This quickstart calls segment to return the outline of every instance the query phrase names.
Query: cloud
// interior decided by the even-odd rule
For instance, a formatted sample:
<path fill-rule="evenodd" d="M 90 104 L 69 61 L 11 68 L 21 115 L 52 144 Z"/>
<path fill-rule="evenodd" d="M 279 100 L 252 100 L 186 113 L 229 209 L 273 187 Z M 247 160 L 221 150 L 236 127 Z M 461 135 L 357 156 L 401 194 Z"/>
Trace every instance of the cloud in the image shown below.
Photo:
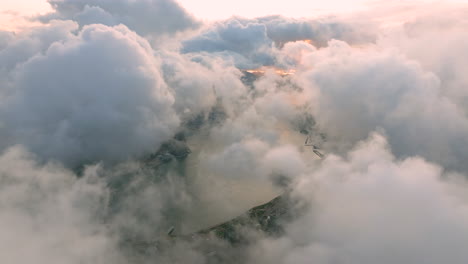
<path fill-rule="evenodd" d="M 176 226 L 178 235 L 192 219 L 185 217 L 193 200 L 187 196 L 182 178 L 176 175 L 159 175 L 136 162 L 124 163 L 114 167 L 98 165 L 86 166 L 80 176 L 56 162 L 41 163 L 37 157 L 20 146 L 13 146 L 0 154 L 0 192 L 0 244 L 4 250 L 0 251 L 0 259 L 10 263 L 89 263 L 109 264 L 114 263 L 146 263 L 152 261 L 163 263 L 185 262 L 189 259 L 198 259 L 201 264 L 204 257 L 193 249 L 190 243 L 182 241 L 173 243 L 167 240 L 166 233 L 170 226 Z M 165 243 L 168 250 L 163 251 L 158 247 Z M 152 242 L 151 247 L 140 246 L 147 242 Z"/>
<path fill-rule="evenodd" d="M 12 32 L 6 31 L 0 31 L 0 50 L 4 49 L 8 44 L 10 41 L 14 39 L 14 34 Z"/>
<path fill-rule="evenodd" d="M 164 50 L 157 50 L 156 56 L 161 60 L 161 73 L 168 86 L 173 90 L 175 100 L 174 107 L 180 116 L 191 117 L 203 112 L 209 112 L 216 102 L 217 98 L 223 98 L 224 105 L 228 110 L 239 98 L 247 93 L 246 88 L 241 81 L 241 72 L 230 63 L 214 57 L 202 55 L 184 55 L 176 52 Z"/>
<path fill-rule="evenodd" d="M 1 145 L 22 144 L 44 159 L 56 159 L 72 166 L 100 160 L 117 161 L 155 151 L 160 143 L 171 137 L 178 124 L 178 118 L 172 108 L 174 100 L 159 72 L 159 62 L 152 56 L 153 51 L 147 41 L 130 31 L 125 26 L 109 27 L 101 25 L 86 26 L 76 35 L 69 35 L 69 39 L 51 44 L 45 53 L 32 57 L 14 71 L 14 92 L 4 101 L 1 113 L 6 136 Z"/>
<path fill-rule="evenodd" d="M 12 263 L 97 263 L 120 263 L 119 254 L 115 246 L 115 240 L 99 222 L 99 218 L 109 196 L 96 173 L 97 167 L 89 167 L 79 179 L 72 173 L 58 164 L 50 163 L 41 166 L 35 161 L 35 157 L 17 145 L 3 152 L 0 158 L 1 201 L 0 206 L 0 245 L 3 249 L 0 253 L 0 259 L 5 262 Z"/>
<path fill-rule="evenodd" d="M 36 54 L 45 52 L 51 44 L 57 41 L 63 41 L 71 37 L 73 31 L 77 29 L 77 24 L 71 21 L 53 21 L 47 26 L 37 26 L 15 34 L 8 34 L 9 38 L 9 41 L 5 43 L 2 49 L 0 49 L 0 70 L 5 71 L 10 71 L 15 68 L 18 64 L 23 63 Z"/>
<path fill-rule="evenodd" d="M 232 19 L 223 23 L 219 23 L 212 28 L 201 34 L 183 42 L 182 53 L 189 53 L 200 52 L 217 53 L 228 52 L 228 54 L 233 53 L 234 59 L 237 54 L 250 61 L 255 65 L 270 65 L 274 63 L 274 58 L 270 53 L 274 43 L 267 37 L 265 25 L 257 23 L 243 23 L 236 19 Z"/>
<path fill-rule="evenodd" d="M 379 41 L 382 46 L 391 47 L 397 46 L 408 57 L 419 62 L 424 69 L 432 72 L 438 76 L 441 82 L 441 93 L 449 98 L 467 113 L 468 94 L 465 88 L 468 84 L 468 79 L 464 73 L 468 69 L 467 56 L 463 49 L 466 45 L 468 41 L 468 36 L 466 29 L 468 22 L 463 15 L 468 9 L 467 5 L 455 6 L 448 5 L 431 8 L 426 8 L 425 12 L 404 24 L 401 28 L 396 29 L 390 34 L 384 37 Z M 430 48 L 421 48 L 428 43 L 432 43 Z"/>
<path fill-rule="evenodd" d="M 311 98 L 311 110 L 319 128 L 329 137 L 330 144 L 343 150 L 366 138 L 369 133 L 377 129 L 384 130 L 395 154 L 400 157 L 419 155 L 442 165 L 446 168 L 468 171 L 464 160 L 468 158 L 465 150 L 467 145 L 468 120 L 459 107 L 452 101 L 441 94 L 441 83 L 437 75 L 423 70 L 419 64 L 398 53 L 376 47 L 354 48 L 343 42 L 333 40 L 327 48 L 312 53 L 305 60 L 309 68 L 303 76 L 303 87 L 309 87 Z"/>
<path fill-rule="evenodd" d="M 427 162 L 418 156 L 402 160 L 396 159 L 390 152 L 388 144 L 382 135 L 372 134 L 369 139 L 361 143 L 343 157 L 330 156 L 318 167 L 299 181 L 295 193 L 310 203 L 309 210 L 301 217 L 290 225 L 285 236 L 276 240 L 264 240 L 256 247 L 252 248 L 253 257 L 251 263 L 319 263 L 419 263 L 438 263 L 447 261 L 451 263 L 464 263 L 468 257 L 463 246 L 468 240 L 468 227 L 467 223 L 468 211 L 466 189 L 466 180 L 456 175 L 444 174 L 441 167 Z"/>
<path fill-rule="evenodd" d="M 337 18 L 318 18 L 314 20 L 312 19 L 297 19 L 287 18 L 280 16 L 268 16 L 255 19 L 255 21 L 266 26 L 268 37 L 280 46 L 281 46 L 288 42 L 292 42 L 300 40 L 312 40 L 317 47 L 326 46 L 328 41 L 332 39 L 336 39 L 346 41 L 347 43 L 354 44 L 366 43 L 375 41 L 375 36 L 371 26 L 357 23 L 353 21 L 348 21 Z"/>
<path fill-rule="evenodd" d="M 110 26 L 114 26 L 120 24 L 124 24 L 131 29 L 144 36 L 148 35 L 171 34 L 177 32 L 195 28 L 200 24 L 190 15 L 176 2 L 172 0 L 143 0 L 139 1 L 123 0 L 114 1 L 98 0 L 48 0 L 55 12 L 39 17 L 43 21 L 48 21 L 52 19 L 72 20 L 76 21 L 82 26 L 92 24 L 102 24 Z"/>
<path fill-rule="evenodd" d="M 282 47 L 286 43 L 301 40 L 309 40 L 313 41 L 314 45 L 323 46 L 331 39 L 342 39 L 352 43 L 366 43 L 374 41 L 374 36 L 371 31 L 363 28 L 361 29 L 355 25 L 329 19 L 324 20 L 290 19 L 279 16 L 271 16 L 254 19 L 232 18 L 225 21 L 215 23 L 214 25 L 210 26 L 199 34 L 183 42 L 182 53 L 202 52 L 213 53 L 223 56 L 231 57 L 235 61 L 237 66 L 243 68 L 256 68 L 262 66 L 269 66 L 277 64 L 277 60 L 278 47 Z"/>
<path fill-rule="evenodd" d="M 0 254 L 7 262 L 98 263 L 147 263 L 208 262 L 191 242 L 158 244 L 173 225 L 177 234 L 187 234 L 230 219 L 286 190 L 290 190 L 300 203 L 310 206 L 287 227 L 285 235 L 272 239 L 254 236 L 246 248 L 252 263 L 441 263 L 465 263 L 468 258 L 463 248 L 468 237 L 466 188 L 468 132 L 466 100 L 465 19 L 457 19 L 464 12 L 454 12 L 448 17 L 431 10 L 423 16 L 411 9 L 416 18 L 403 19 L 406 10 L 390 9 L 400 23 L 393 24 L 367 12 L 358 18 L 352 16 L 314 19 L 293 19 L 277 16 L 249 19 L 236 17 L 197 28 L 201 25 L 173 1 L 52 0 L 54 12 L 41 18 L 45 24 L 14 33 L 0 32 L 0 188 L 0 244 L 8 249 Z M 167 160 L 155 158 L 148 167 L 146 155 L 153 153 L 168 139 L 192 151 L 186 158 Z M 327 156 L 320 160 L 303 141 L 309 135 Z M 294 69 L 294 74 L 280 76 L 277 68 Z M 264 72 L 250 75 L 242 70 L 261 67 Z"/>

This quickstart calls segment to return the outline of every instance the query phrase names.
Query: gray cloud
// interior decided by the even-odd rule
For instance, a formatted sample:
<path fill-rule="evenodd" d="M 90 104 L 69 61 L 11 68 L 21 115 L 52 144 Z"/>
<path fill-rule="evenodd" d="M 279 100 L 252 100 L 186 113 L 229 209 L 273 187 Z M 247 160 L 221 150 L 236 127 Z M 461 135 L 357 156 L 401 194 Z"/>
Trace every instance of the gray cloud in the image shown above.
<path fill-rule="evenodd" d="M 13 40 L 14 38 L 14 33 L 6 31 L 0 31 L 0 50 L 4 49 L 7 45 L 8 47 L 9 42 Z"/>
<path fill-rule="evenodd" d="M 203 263 L 207 261 L 189 242 L 169 244 L 163 253 L 152 246 L 140 256 L 133 246 L 139 242 L 158 241 L 174 225 L 178 234 L 186 234 L 229 219 L 280 194 L 284 189 L 274 185 L 279 178 L 285 179 L 299 203 L 310 205 L 304 214 L 289 225 L 283 237 L 250 242 L 248 250 L 251 263 L 441 263 L 465 263 L 468 258 L 463 247 L 467 241 L 466 187 L 468 128 L 466 101 L 465 19 L 458 19 L 464 12 L 453 12 L 449 18 L 433 10 L 424 16 L 412 17 L 408 23 L 385 25 L 371 13 L 355 18 L 292 19 L 276 16 L 253 19 L 233 18 L 207 25 L 198 32 L 185 32 L 199 24 L 173 1 L 153 1 L 53 0 L 54 12 L 41 18 L 46 24 L 13 34 L 0 32 L 0 149 L 4 152 L 0 157 L 0 245 L 8 249 L 0 257 L 15 263 L 118 263 L 119 259 L 134 263 Z M 191 154 L 184 160 L 173 159 L 151 169 L 140 160 L 176 134 L 180 144 L 190 146 Z M 307 133 L 328 157 L 321 160 L 303 143 Z M 275 67 L 295 68 L 295 75 L 281 76 L 275 73 Z M 265 72 L 250 76 L 240 69 L 264 67 Z M 69 170 L 80 165 L 86 169 L 78 175 Z M 103 165 L 85 166 L 102 161 Z"/>
<path fill-rule="evenodd" d="M 71 35 L 63 42 L 56 42 L 49 47 L 45 53 L 33 57 L 23 64 L 13 73 L 15 90 L 6 100 L 2 108 L 2 119 L 7 141 L 2 142 L 2 146 L 21 143 L 43 158 L 51 158 L 59 160 L 69 165 L 78 165 L 87 161 L 105 160 L 114 161 L 154 151 L 160 143 L 171 137 L 178 124 L 178 118 L 172 109 L 174 100 L 159 72 L 159 64 L 152 54 L 152 50 L 147 42 L 123 26 L 111 28 L 100 24 L 84 28 L 77 36 Z"/>
<path fill-rule="evenodd" d="M 0 198 L 0 244 L 4 250 L 0 251 L 0 259 L 10 263 L 97 263 L 101 264 L 120 263 L 147 263 L 151 261 L 159 263 L 186 263 L 190 258 L 204 264 L 202 256 L 191 248 L 194 246 L 187 242 L 170 243 L 166 235 L 169 226 L 177 226 L 177 232 L 181 232 L 183 226 L 190 223 L 191 218 L 185 218 L 188 207 L 194 204 L 179 176 L 166 176 L 168 180 L 161 181 L 161 177 L 165 177 L 147 169 L 139 163 L 129 162 L 105 169 L 101 164 L 86 166 L 80 176 L 56 162 L 39 162 L 36 156 L 28 152 L 22 146 L 13 146 L 0 154 L 0 179 L 2 183 Z M 161 251 L 155 243 L 143 253 L 138 250 L 142 242 L 166 243 L 167 250 Z"/>
<path fill-rule="evenodd" d="M 113 26 L 122 23 L 139 34 L 144 35 L 172 34 L 179 31 L 196 28 L 199 23 L 190 15 L 176 2 L 172 0 L 146 0 L 138 1 L 120 0 L 116 1 L 96 0 L 48 0 L 55 12 L 39 17 L 43 21 L 48 21 L 51 19 L 68 19 L 77 21 L 81 26 L 98 23 Z"/>
<path fill-rule="evenodd" d="M 252 64 L 257 65 L 270 65 L 274 64 L 274 58 L 272 54 L 273 42 L 267 35 L 265 25 L 258 23 L 244 23 L 234 18 L 223 23 L 219 23 L 212 28 L 201 34 L 191 39 L 185 41 L 183 44 L 182 52 L 186 53 L 190 52 L 192 53 L 196 52 L 221 53 L 226 52 L 235 58 L 239 56 L 248 60 Z"/>
<path fill-rule="evenodd" d="M 400 28 L 391 34 L 384 37 L 379 41 L 382 46 L 393 47 L 398 46 L 403 53 L 410 58 L 419 62 L 424 69 L 432 72 L 437 75 L 441 82 L 441 93 L 448 97 L 468 114 L 468 108 L 466 107 L 468 100 L 467 88 L 468 83 L 468 79 L 464 73 L 468 68 L 466 52 L 462 52 L 468 41 L 468 35 L 465 29 L 468 24 L 467 20 L 463 15 L 468 9 L 465 7 L 456 8 L 450 7 L 440 7 L 441 10 L 436 11 L 429 8 L 424 15 L 419 16 L 406 23 Z M 431 49 L 422 48 L 420 47 L 432 42 Z"/>
<path fill-rule="evenodd" d="M 23 63 L 36 54 L 45 52 L 51 44 L 57 41 L 63 41 L 71 37 L 72 37 L 72 32 L 77 29 L 77 23 L 70 21 L 51 21 L 51 23 L 47 26 L 34 27 L 28 30 L 14 34 L 8 34 L 9 38 L 9 41 L 5 43 L 3 48 L 0 51 L 0 70 L 5 71 L 10 71 L 15 68 L 18 64 Z"/>
<path fill-rule="evenodd" d="M 466 180 L 457 175 L 443 174 L 441 168 L 418 157 L 398 160 L 391 154 L 385 138 L 378 134 L 373 134 L 369 139 L 363 142 L 343 157 L 330 156 L 312 172 L 301 178 L 296 188 L 298 195 L 310 203 L 310 210 L 288 227 L 287 235 L 277 240 L 265 240 L 252 250 L 251 263 L 309 263 L 313 261 L 320 264 L 331 263 L 432 263 L 448 262 L 453 263 L 464 263 L 468 256 L 463 246 L 468 240 L 467 212 Z"/>
<path fill-rule="evenodd" d="M 2 183 L 0 187 L 1 194 L 0 211 L 0 245 L 3 249 L 0 253 L 0 259 L 5 262 L 12 263 L 91 263 L 121 263 L 119 254 L 115 246 L 116 241 L 99 221 L 100 216 L 106 206 L 108 195 L 103 184 L 96 173 L 97 167 L 89 167 L 84 173 L 83 177 L 79 179 L 71 172 L 59 165 L 51 163 L 40 165 L 36 162 L 34 156 L 26 152 L 23 148 L 17 146 L 9 149 L 0 156 L 0 179 Z"/>
<path fill-rule="evenodd" d="M 342 20 L 339 18 L 332 18 L 302 19 L 297 19 L 287 18 L 280 16 L 266 16 L 268 17 L 257 18 L 252 21 L 244 20 L 244 23 L 250 23 L 254 22 L 265 25 L 266 27 L 268 37 L 280 46 L 281 46 L 288 42 L 307 39 L 313 41 L 315 46 L 326 46 L 329 39 L 336 39 L 345 41 L 348 43 L 353 44 L 366 43 L 375 41 L 375 37 L 371 25 L 359 24 L 351 20 L 350 21 Z"/>
<path fill-rule="evenodd" d="M 207 52 L 229 57 L 235 60 L 237 66 L 245 68 L 253 68 L 277 64 L 277 59 L 278 47 L 282 47 L 285 43 L 300 40 L 311 40 L 315 46 L 325 46 L 330 39 L 341 39 L 353 44 L 373 42 L 375 37 L 371 30 L 366 28 L 332 19 L 315 20 L 301 19 L 290 19 L 279 16 L 271 16 L 254 19 L 232 18 L 225 21 L 216 23 L 208 28 L 200 34 L 183 42 L 182 52 Z"/>
<path fill-rule="evenodd" d="M 214 57 L 202 55 L 198 56 L 191 56 L 165 50 L 159 50 L 155 55 L 161 60 L 161 73 L 169 87 L 172 88 L 175 99 L 174 107 L 179 115 L 183 117 L 189 116 L 190 117 L 204 111 L 209 111 L 211 107 L 215 104 L 217 98 L 223 98 L 225 107 L 228 107 L 236 102 L 239 98 L 247 93 L 246 88 L 240 80 L 241 72 L 230 63 Z"/>
<path fill-rule="evenodd" d="M 306 60 L 311 70 L 304 74 L 305 85 L 311 89 L 312 111 L 318 125 L 329 137 L 330 144 L 338 148 L 345 149 L 366 138 L 369 133 L 377 129 L 384 129 L 394 152 L 398 156 L 420 155 L 447 168 L 468 171 L 464 160 L 468 159 L 466 150 L 467 143 L 468 121 L 459 107 L 448 98 L 441 95 L 441 83 L 437 76 L 423 70 L 417 62 L 409 60 L 396 52 L 382 50 L 375 47 L 361 48 L 353 48 L 344 42 L 334 41 L 327 48 L 311 54 Z"/>

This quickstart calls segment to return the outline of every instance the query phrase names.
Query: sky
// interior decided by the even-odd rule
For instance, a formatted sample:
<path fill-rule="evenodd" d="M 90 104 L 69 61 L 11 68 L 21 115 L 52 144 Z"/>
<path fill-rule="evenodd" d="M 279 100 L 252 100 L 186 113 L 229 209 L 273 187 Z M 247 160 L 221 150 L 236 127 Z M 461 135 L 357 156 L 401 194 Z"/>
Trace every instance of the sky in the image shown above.
<path fill-rule="evenodd" d="M 326 1 L 314 0 L 303 1 L 303 0 L 272 1 L 268 0 L 239 0 L 235 1 L 225 0 L 177 0 L 181 6 L 194 16 L 203 21 L 213 21 L 226 19 L 233 16 L 239 16 L 249 18 L 280 14 L 287 17 L 299 18 L 346 14 L 351 14 L 358 11 L 365 11 L 371 6 L 379 5 L 383 1 L 361 0 L 330 0 Z M 12 31 L 17 31 L 25 27 L 37 24 L 30 21 L 26 17 L 51 11 L 50 5 L 44 0 L 3 0 L 0 6 L 0 29 L 4 29 Z M 426 3 L 468 3 L 468 0 L 420 0 L 417 2 Z M 404 0 L 392 1 L 392 4 L 405 3 L 413 3 L 416 1 Z M 386 0 L 384 4 L 390 4 Z"/>
<path fill-rule="evenodd" d="M 177 1 L 190 12 L 203 19 L 213 20 L 220 19 L 224 19 L 233 15 L 243 16 L 249 18 L 268 15 L 273 15 L 280 14 L 285 16 L 298 18 L 305 17 L 312 17 L 318 15 L 344 13 L 349 13 L 361 10 L 365 10 L 370 5 L 384 1 L 363 0 L 329 0 L 325 1 L 319 0 L 286 0 L 282 1 L 278 0 L 273 1 L 269 0 L 239 0 L 235 1 L 225 0 L 179 0 Z M 427 3 L 436 2 L 441 2 L 445 3 L 452 2 L 468 2 L 467 0 L 420 0 L 419 2 Z M 395 3 L 416 2 L 405 0 L 397 0 L 395 1 L 385 1 Z"/>
<path fill-rule="evenodd" d="M 179 3 L 190 13 L 203 20 L 217 20 L 229 18 L 234 15 L 251 18 L 268 15 L 280 14 L 285 16 L 298 18 L 329 14 L 348 13 L 366 9 L 371 4 L 380 1 L 358 0 L 330 0 L 326 1 L 314 0 L 305 1 L 301 0 L 273 1 L 269 0 L 239 0 L 235 1 L 225 0 L 178 0 Z M 50 11 L 50 5 L 44 0 L 3 0 L 0 6 L 0 19 L 0 23 L 16 23 L 10 16 L 3 13 L 12 11 L 27 15 Z M 425 0 L 420 0 L 420 2 L 468 2 L 468 0 L 445 0 L 441 1 Z M 415 2 L 413 1 L 399 0 L 391 2 Z"/>
<path fill-rule="evenodd" d="M 179 0 L 178 2 L 190 12 L 201 18 L 210 20 L 226 18 L 233 15 L 237 15 L 249 17 L 259 16 L 271 14 L 282 14 L 286 16 L 301 17 L 305 17 L 318 12 L 339 12 L 353 10 L 360 8 L 368 1 L 364 0 L 355 0 L 351 1 L 337 0 L 332 0 L 324 2 L 315 0 L 309 1 L 294 0 L 286 1 L 272 1 L 260 0 L 250 1 L 246 0 L 232 1 L 206 0 L 195 1 L 191 0 Z M 3 0 L 0 10 L 13 10 L 26 13 L 31 13 L 47 11 L 49 7 L 45 0 Z"/>
<path fill-rule="evenodd" d="M 244 16 L 249 18 L 267 15 L 281 14 L 285 16 L 294 17 L 308 17 L 320 14 L 343 12 L 361 9 L 365 7 L 366 0 L 355 0 L 351 1 L 341 0 L 332 0 L 326 1 L 314 0 L 304 1 L 300 0 L 278 1 L 258 0 L 248 1 L 250 0 L 228 1 L 204 0 L 199 1 L 183 0 L 178 0 L 185 8 L 199 17 L 211 20 L 217 19 L 221 19 L 235 15 Z"/>
<path fill-rule="evenodd" d="M 298 0 L 280 1 L 258 0 L 253 1 L 249 0 L 227 1 L 223 0 L 178 0 L 179 3 L 190 13 L 202 20 L 209 21 L 226 19 L 235 15 L 250 18 L 263 16 L 280 14 L 289 17 L 294 17 L 298 18 L 315 16 L 350 12 L 365 9 L 368 0 L 332 0 L 326 1 L 312 0 L 308 1 Z M 44 0 L 3 0 L 0 6 L 0 28 L 15 29 L 28 25 L 30 22 L 20 18 L 16 15 L 23 15 L 28 16 L 51 11 L 49 4 Z"/>

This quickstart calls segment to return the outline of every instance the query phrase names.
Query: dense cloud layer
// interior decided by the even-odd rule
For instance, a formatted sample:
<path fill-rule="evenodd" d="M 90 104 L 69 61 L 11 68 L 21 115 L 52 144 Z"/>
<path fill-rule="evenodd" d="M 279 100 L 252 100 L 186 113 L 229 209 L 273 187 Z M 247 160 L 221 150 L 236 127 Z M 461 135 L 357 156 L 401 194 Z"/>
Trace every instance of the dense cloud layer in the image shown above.
<path fill-rule="evenodd" d="M 377 129 L 384 129 L 394 152 L 400 156 L 420 155 L 452 169 L 468 170 L 464 161 L 468 158 L 468 154 L 465 150 L 468 145 L 468 120 L 463 111 L 450 99 L 442 95 L 443 87 L 438 76 L 430 72 L 425 72 L 417 62 L 409 60 L 396 52 L 382 50 L 375 47 L 369 47 L 364 50 L 352 48 L 347 43 L 334 41 L 327 48 L 311 54 L 305 60 L 311 69 L 302 76 L 306 85 L 312 90 L 312 109 L 318 125 L 329 137 L 330 144 L 342 149 L 366 138 L 369 133 Z"/>
<path fill-rule="evenodd" d="M 123 26 L 112 28 L 101 25 L 95 25 L 84 28 L 77 36 L 71 35 L 61 42 L 56 42 L 49 47 L 45 53 L 34 56 L 15 70 L 14 75 L 15 89 L 2 107 L 3 126 L 7 129 L 6 136 L 9 141 L 2 144 L 21 143 L 44 158 L 57 159 L 71 165 L 78 165 L 83 162 L 104 159 L 113 161 L 154 151 L 160 143 L 171 137 L 179 120 L 172 108 L 174 100 L 159 72 L 159 63 L 152 55 L 152 50 L 146 41 Z"/>
<path fill-rule="evenodd" d="M 249 207 L 262 203 L 287 190 L 296 198 L 302 212 L 287 226 L 284 234 L 275 238 L 253 237 L 244 253 L 247 263 L 405 263 L 465 263 L 468 258 L 464 248 L 468 240 L 466 181 L 468 174 L 468 119 L 465 45 L 468 40 L 465 15 L 449 6 L 439 9 L 451 14 L 450 19 L 429 7 L 422 15 L 413 9 L 408 10 L 415 18 L 407 19 L 400 9 L 384 9 L 395 14 L 385 22 L 368 13 L 360 14 L 359 18 L 293 19 L 275 16 L 252 19 L 234 18 L 201 26 L 175 2 L 163 0 L 118 1 L 84 0 L 50 0 L 55 12 L 40 18 L 45 24 L 14 33 L 0 31 L 0 248 L 0 259 L 13 263 L 150 263 L 206 263 L 209 256 L 197 252 L 198 243 L 175 242 L 163 250 L 154 246 L 174 227 L 176 235 L 187 234 L 235 217 Z M 144 255 L 132 246 L 141 242 L 153 245 Z M 321 160 L 311 149 L 319 147 L 326 157 Z M 180 147 L 186 154 L 174 153 L 168 146 Z M 303 146 L 307 136 L 314 146 Z M 187 31 L 202 26 L 200 32 Z"/>
<path fill-rule="evenodd" d="M 381 40 L 381 44 L 388 47 L 397 46 L 410 58 L 419 62 L 423 68 L 436 74 L 441 82 L 441 93 L 449 98 L 467 113 L 467 96 L 468 98 L 467 90 L 468 80 L 465 73 L 468 68 L 467 61 L 467 54 L 463 49 L 467 46 L 468 37 L 466 29 L 468 22 L 465 16 L 461 15 L 467 12 L 468 8 L 449 9 L 441 7 L 445 15 L 437 14 L 431 14 L 408 23 L 401 29 Z M 420 48 L 428 43 L 431 43 L 431 49 Z"/>
<path fill-rule="evenodd" d="M 392 155 L 384 137 L 374 133 L 367 141 L 361 143 L 344 157 L 330 156 L 317 168 L 298 182 L 296 194 L 310 202 L 311 210 L 289 226 L 287 235 L 277 240 L 265 240 L 252 250 L 252 263 L 308 263 L 312 260 L 318 264 L 333 263 L 385 263 L 464 263 L 468 257 L 464 246 L 468 239 L 468 203 L 466 192 L 466 180 L 456 175 L 443 174 L 441 168 L 418 157 L 399 160 Z"/>
<path fill-rule="evenodd" d="M 78 179 L 73 173 L 59 165 L 50 163 L 43 166 L 37 164 L 33 155 L 29 154 L 22 148 L 17 146 L 9 149 L 0 156 L 0 177 L 1 181 L 0 192 L 0 245 L 2 249 L 0 256 L 2 261 L 10 263 L 74 263 L 120 263 L 118 252 L 114 250 L 115 241 L 107 232 L 106 228 L 99 223 L 99 215 L 103 214 L 108 197 L 103 184 L 96 174 L 97 167 L 91 167 L 87 169 L 82 178 Z"/>

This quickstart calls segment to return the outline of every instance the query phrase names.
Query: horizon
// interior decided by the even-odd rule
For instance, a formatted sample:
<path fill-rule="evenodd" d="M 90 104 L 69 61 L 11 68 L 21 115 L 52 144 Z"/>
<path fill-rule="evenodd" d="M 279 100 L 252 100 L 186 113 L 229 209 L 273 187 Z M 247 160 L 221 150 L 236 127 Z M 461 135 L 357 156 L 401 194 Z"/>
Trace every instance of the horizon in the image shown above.
<path fill-rule="evenodd" d="M 286 3 L 281 1 L 257 0 L 256 1 L 246 0 L 233 1 L 205 0 L 200 1 L 184 0 L 177 0 L 178 3 L 197 19 L 208 22 L 225 20 L 235 16 L 249 18 L 263 17 L 274 15 L 279 15 L 292 18 L 307 18 L 346 15 L 350 15 L 357 12 L 364 12 L 369 11 L 382 4 L 390 4 L 386 1 L 374 0 L 331 0 L 324 3 L 317 0 L 304 2 L 300 0 L 291 0 Z M 28 18 L 41 14 L 53 11 L 47 0 L 6 0 L 0 7 L 0 23 L 0 27 L 9 30 L 16 30 L 26 27 L 32 23 Z M 468 0 L 402 0 L 404 1 L 394 2 L 390 5 L 425 4 L 468 4 Z M 216 12 L 211 12 L 211 10 L 216 10 Z"/>

